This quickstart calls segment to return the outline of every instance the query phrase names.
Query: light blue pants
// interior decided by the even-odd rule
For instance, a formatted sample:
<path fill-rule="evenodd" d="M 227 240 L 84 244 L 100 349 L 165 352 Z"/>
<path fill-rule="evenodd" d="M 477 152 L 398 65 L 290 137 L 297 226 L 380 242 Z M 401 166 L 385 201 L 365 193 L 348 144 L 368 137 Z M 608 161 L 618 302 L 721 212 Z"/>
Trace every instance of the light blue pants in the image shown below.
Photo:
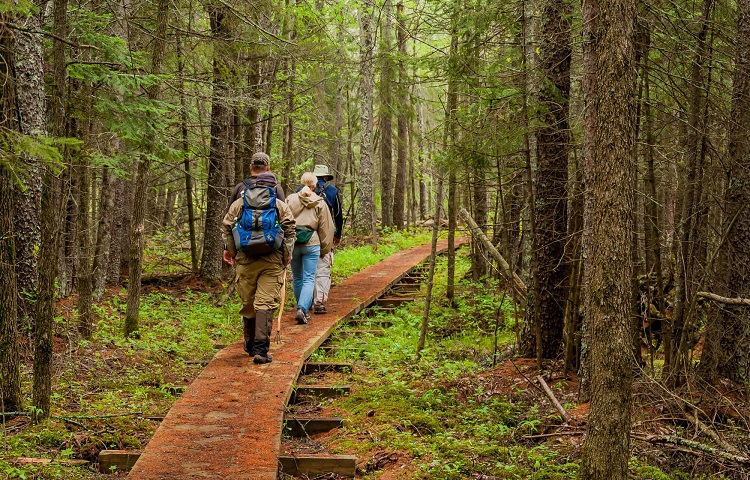
<path fill-rule="evenodd" d="M 320 250 L 320 245 L 295 245 L 291 265 L 293 276 L 293 288 L 295 297 L 297 300 L 297 308 L 302 308 L 307 313 L 311 306 L 313 301 L 313 295 L 315 284 L 316 270 L 318 262 Z"/>

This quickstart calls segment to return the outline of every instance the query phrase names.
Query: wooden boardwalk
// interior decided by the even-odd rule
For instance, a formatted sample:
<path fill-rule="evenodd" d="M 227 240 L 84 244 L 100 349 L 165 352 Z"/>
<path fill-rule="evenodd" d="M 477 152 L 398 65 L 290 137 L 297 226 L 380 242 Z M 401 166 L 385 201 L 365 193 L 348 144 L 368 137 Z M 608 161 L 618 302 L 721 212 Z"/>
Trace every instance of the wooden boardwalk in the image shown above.
<path fill-rule="evenodd" d="M 217 353 L 171 409 L 135 464 L 128 478 L 132 480 L 170 480 L 174 479 L 273 480 L 277 478 L 282 429 L 285 409 L 304 361 L 326 340 L 335 327 L 374 302 L 415 266 L 429 258 L 430 248 L 429 244 L 401 251 L 349 278 L 331 289 L 327 315 L 313 315 L 309 325 L 295 325 L 293 311 L 284 314 L 280 343 L 272 343 L 270 352 L 274 359 L 271 364 L 256 366 L 243 350 L 241 340 Z M 439 252 L 447 249 L 447 241 L 442 241 L 438 246 Z"/>

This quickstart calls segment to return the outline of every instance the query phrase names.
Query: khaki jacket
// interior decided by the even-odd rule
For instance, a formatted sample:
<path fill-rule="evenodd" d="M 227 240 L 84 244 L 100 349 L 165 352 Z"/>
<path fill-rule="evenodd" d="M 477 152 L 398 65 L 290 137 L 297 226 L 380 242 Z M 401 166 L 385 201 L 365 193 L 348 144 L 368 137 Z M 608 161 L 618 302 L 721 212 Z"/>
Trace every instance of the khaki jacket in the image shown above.
<path fill-rule="evenodd" d="M 290 208 L 286 203 L 277 199 L 276 204 L 278 211 L 279 219 L 284 235 L 283 246 L 281 252 L 274 252 L 265 256 L 266 257 L 276 256 L 282 264 L 288 259 L 291 259 L 296 238 L 296 233 L 295 229 L 296 225 L 294 217 Z M 248 264 L 253 262 L 255 258 L 242 252 L 236 252 L 232 233 L 232 229 L 235 223 L 235 219 L 240 217 L 244 205 L 243 198 L 240 197 L 231 204 L 227 213 L 222 222 L 221 230 L 225 245 L 225 249 L 229 251 L 233 256 L 236 262 L 240 264 Z"/>
<path fill-rule="evenodd" d="M 287 202 L 295 218 L 297 226 L 306 226 L 312 228 L 314 232 L 311 238 L 305 245 L 320 245 L 320 256 L 326 255 L 330 252 L 333 245 L 334 224 L 328 207 L 324 199 L 313 192 L 301 191 L 287 196 Z"/>

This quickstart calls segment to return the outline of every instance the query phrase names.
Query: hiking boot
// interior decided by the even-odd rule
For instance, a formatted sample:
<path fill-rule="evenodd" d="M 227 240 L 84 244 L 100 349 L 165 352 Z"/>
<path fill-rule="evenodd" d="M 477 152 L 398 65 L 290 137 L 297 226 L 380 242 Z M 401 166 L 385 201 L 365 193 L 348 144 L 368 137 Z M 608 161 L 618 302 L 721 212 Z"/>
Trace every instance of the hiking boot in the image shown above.
<path fill-rule="evenodd" d="M 271 363 L 272 361 L 272 357 L 270 354 L 266 353 L 265 355 L 261 354 L 258 354 L 254 355 L 253 359 L 253 363 L 258 364 L 262 364 Z"/>
<path fill-rule="evenodd" d="M 297 308 L 295 318 L 298 324 L 308 324 L 310 318 L 308 314 L 301 308 Z"/>
<path fill-rule="evenodd" d="M 327 309 L 324 303 L 316 301 L 314 304 L 313 309 L 313 313 L 316 314 L 323 314 L 327 313 Z"/>

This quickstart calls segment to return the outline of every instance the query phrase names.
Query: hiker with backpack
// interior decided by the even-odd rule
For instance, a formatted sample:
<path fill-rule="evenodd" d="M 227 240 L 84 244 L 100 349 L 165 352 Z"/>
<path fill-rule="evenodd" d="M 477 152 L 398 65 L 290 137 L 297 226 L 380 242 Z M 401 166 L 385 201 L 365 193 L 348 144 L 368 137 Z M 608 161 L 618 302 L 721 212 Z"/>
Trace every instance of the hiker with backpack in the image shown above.
<path fill-rule="evenodd" d="M 240 311 L 243 321 L 244 348 L 257 365 L 272 362 L 272 356 L 268 353 L 275 308 L 283 308 L 279 303 L 286 267 L 291 262 L 295 239 L 295 220 L 290 208 L 286 203 L 276 198 L 276 177 L 268 172 L 262 172 L 254 179 L 247 179 L 239 198 L 232 203 L 222 222 L 222 232 L 225 243 L 223 258 L 226 263 L 236 265 L 236 288 L 242 303 Z"/>
<path fill-rule="evenodd" d="M 317 182 L 314 191 L 317 195 L 323 198 L 328 206 L 334 223 L 333 246 L 334 248 L 338 246 L 341 239 L 344 219 L 342 204 L 338 189 L 330 183 L 334 178 L 327 165 L 315 165 L 313 172 L 317 178 Z M 328 254 L 319 258 L 316 273 L 313 312 L 317 314 L 323 314 L 327 312 L 326 305 L 331 284 L 331 270 L 334 260 L 333 248 Z"/>
<path fill-rule="evenodd" d="M 250 176 L 235 186 L 232 191 L 229 202 L 230 205 L 239 198 L 241 193 L 246 187 L 246 180 L 255 180 L 260 173 L 270 172 L 270 158 L 265 152 L 257 152 L 251 157 Z M 286 200 L 284 191 L 280 184 L 276 183 L 274 187 L 277 199 L 282 201 Z"/>
<path fill-rule="evenodd" d="M 295 218 L 296 224 L 296 238 L 291 265 L 293 277 L 293 289 L 297 302 L 296 319 L 299 324 L 308 324 L 310 317 L 308 311 L 312 305 L 318 261 L 329 254 L 333 245 L 334 225 L 329 208 L 324 199 L 313 191 L 317 182 L 317 176 L 311 172 L 305 172 L 301 177 L 301 189 L 288 197 L 287 202 Z"/>

